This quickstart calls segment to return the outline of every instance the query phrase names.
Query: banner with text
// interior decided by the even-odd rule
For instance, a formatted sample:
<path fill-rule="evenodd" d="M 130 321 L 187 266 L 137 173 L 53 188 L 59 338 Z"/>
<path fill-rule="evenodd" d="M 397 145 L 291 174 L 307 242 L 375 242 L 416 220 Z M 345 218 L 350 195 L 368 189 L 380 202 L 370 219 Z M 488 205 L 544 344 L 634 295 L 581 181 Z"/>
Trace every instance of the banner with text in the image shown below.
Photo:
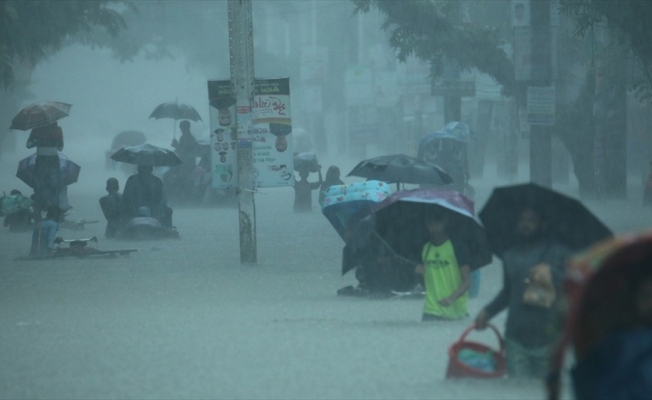
<path fill-rule="evenodd" d="M 252 114 L 251 141 L 253 162 L 258 187 L 293 186 L 293 155 L 291 134 L 292 130 L 291 121 L 289 87 L 289 77 L 278 79 L 256 79 L 255 84 Z M 236 101 L 229 80 L 208 81 L 208 89 L 210 109 L 212 175 L 213 187 L 217 189 L 237 189 L 237 154 L 238 140 L 235 116 Z"/>

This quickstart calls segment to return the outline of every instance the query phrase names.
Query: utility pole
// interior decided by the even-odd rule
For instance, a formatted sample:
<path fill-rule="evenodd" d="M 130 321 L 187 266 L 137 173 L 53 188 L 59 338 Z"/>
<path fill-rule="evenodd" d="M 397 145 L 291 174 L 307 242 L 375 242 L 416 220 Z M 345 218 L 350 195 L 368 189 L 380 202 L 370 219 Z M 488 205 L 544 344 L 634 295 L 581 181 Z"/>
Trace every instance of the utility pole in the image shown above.
<path fill-rule="evenodd" d="M 254 92 L 253 26 L 252 19 L 252 0 L 228 0 L 229 36 L 231 83 L 236 99 L 237 150 L 239 218 L 240 260 L 242 264 L 255 264 L 257 260 L 256 229 L 254 194 L 256 190 L 253 163 L 252 140 L 251 130 L 252 120 L 252 108 Z"/>
<path fill-rule="evenodd" d="M 531 41 L 533 64 L 530 86 L 537 87 L 548 87 L 553 84 L 552 47 L 552 33 L 550 24 L 551 0 L 530 0 L 530 7 L 531 17 L 530 21 L 532 30 Z M 552 140 L 550 126 L 544 125 L 531 125 L 530 150 L 530 180 L 543 186 L 552 187 Z"/>

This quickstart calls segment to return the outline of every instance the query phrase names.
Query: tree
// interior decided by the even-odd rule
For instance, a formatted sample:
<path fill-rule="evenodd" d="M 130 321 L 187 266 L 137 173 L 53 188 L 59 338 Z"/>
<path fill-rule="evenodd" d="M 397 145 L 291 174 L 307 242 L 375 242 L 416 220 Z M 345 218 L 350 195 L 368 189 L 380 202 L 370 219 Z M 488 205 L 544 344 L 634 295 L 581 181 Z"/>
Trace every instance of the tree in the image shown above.
<path fill-rule="evenodd" d="M 639 62 L 643 73 L 644 79 L 637 83 L 636 88 L 639 95 L 650 98 L 652 83 L 652 31 L 652 1 L 630 0 L 608 1 L 602 0 L 560 0 L 560 13 L 574 19 L 577 23 L 575 34 L 584 37 L 598 24 L 606 22 L 609 28 L 614 30 L 619 42 L 632 52 Z"/>
<path fill-rule="evenodd" d="M 385 14 L 386 18 L 382 28 L 391 31 L 389 42 L 391 46 L 398 51 L 398 58 L 403 62 L 408 56 L 413 55 L 432 64 L 433 76 L 440 76 L 443 71 L 445 58 L 453 60 L 463 69 L 475 68 L 493 77 L 508 92 L 515 90 L 514 69 L 513 64 L 501 46 L 505 43 L 500 38 L 498 28 L 471 24 L 464 20 L 465 11 L 463 7 L 463 2 L 442 0 L 426 1 L 362 0 L 353 0 L 357 7 L 357 12 L 369 12 L 372 7 Z"/>
<path fill-rule="evenodd" d="M 12 87 L 14 80 L 13 63 L 26 60 L 34 65 L 49 55 L 59 50 L 66 40 L 80 33 L 88 33 L 97 27 L 103 28 L 111 37 L 115 37 L 127 27 L 120 13 L 109 6 L 119 4 L 129 4 L 122 1 L 97 1 L 67 0 L 49 1 L 1 0 L 0 5 L 0 86 L 6 89 Z"/>

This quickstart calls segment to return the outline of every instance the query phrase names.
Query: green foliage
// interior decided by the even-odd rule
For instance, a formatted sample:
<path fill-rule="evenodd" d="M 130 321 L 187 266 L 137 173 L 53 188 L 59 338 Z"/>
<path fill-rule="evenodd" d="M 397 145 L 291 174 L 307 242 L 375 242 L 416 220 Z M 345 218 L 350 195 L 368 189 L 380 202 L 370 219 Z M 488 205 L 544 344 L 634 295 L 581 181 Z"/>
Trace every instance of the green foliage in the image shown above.
<path fill-rule="evenodd" d="M 443 0 L 407 0 L 403 1 L 387 0 L 353 0 L 357 7 L 356 12 L 367 12 L 374 8 L 383 13 L 386 17 L 382 28 L 391 32 L 389 44 L 398 51 L 399 60 L 403 60 L 412 55 L 431 63 L 434 77 L 439 76 L 443 70 L 443 59 L 447 58 L 456 61 L 463 69 L 475 68 L 491 76 L 509 92 L 515 91 L 514 70 L 513 64 L 501 46 L 505 43 L 501 40 L 498 28 L 483 26 L 467 22 L 462 17 L 465 13 L 463 2 Z"/>
<path fill-rule="evenodd" d="M 576 36 L 586 36 L 594 27 L 604 23 L 610 28 L 614 28 L 620 43 L 629 48 L 641 64 L 644 79 L 634 85 L 634 89 L 640 97 L 650 97 L 649 89 L 652 84 L 652 23 L 652 1 L 632 0 L 607 1 L 602 0 L 560 0 L 560 12 L 564 15 L 571 17 L 578 23 L 575 32 Z"/>
<path fill-rule="evenodd" d="M 125 3 L 121 1 L 99 1 L 67 0 L 47 1 L 17 0 L 0 0 L 0 85 L 6 89 L 11 87 L 13 83 L 13 72 L 12 65 L 13 61 L 27 60 L 34 65 L 48 55 L 59 50 L 66 40 L 79 34 L 92 32 L 95 27 L 103 28 L 111 37 L 116 37 L 126 26 L 125 22 L 119 13 L 108 5 Z"/>

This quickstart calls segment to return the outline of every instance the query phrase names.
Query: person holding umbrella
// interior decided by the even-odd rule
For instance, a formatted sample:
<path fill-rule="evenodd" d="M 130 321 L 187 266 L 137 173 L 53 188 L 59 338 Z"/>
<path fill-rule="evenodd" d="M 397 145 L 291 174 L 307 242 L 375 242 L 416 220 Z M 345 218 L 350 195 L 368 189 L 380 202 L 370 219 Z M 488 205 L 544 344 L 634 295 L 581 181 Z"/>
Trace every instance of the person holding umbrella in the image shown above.
<path fill-rule="evenodd" d="M 60 206 L 60 191 L 61 187 L 59 165 L 59 152 L 62 151 L 64 146 L 62 131 L 56 121 L 49 124 L 32 129 L 25 146 L 29 149 L 36 147 L 35 180 L 34 192 L 36 196 L 36 217 L 40 219 L 40 211 L 45 209 L 50 206 Z"/>
<path fill-rule="evenodd" d="M 447 229 L 449 222 L 444 210 L 438 210 L 426 216 L 426 224 L 431 238 L 429 242 L 424 245 L 422 253 L 422 263 L 416 266 L 415 272 L 424 276 L 426 292 L 426 298 L 422 317 L 422 321 L 450 320 L 462 318 L 468 316 L 467 297 L 467 292 L 470 286 L 471 278 L 470 262 L 467 249 L 463 246 L 463 242 L 451 242 Z"/>
<path fill-rule="evenodd" d="M 611 231 L 589 212 L 580 202 L 548 189 L 534 184 L 523 184 L 496 189 L 481 212 L 480 217 L 485 227 L 492 251 L 503 260 L 504 278 L 503 287 L 494 299 L 481 310 L 475 320 L 476 328 L 481 330 L 486 328 L 490 319 L 508 308 L 505 335 L 508 374 L 512 377 L 544 378 L 548 370 L 552 346 L 558 339 L 558 299 L 564 272 L 565 261 L 573 252 L 582 249 L 611 236 Z"/>

